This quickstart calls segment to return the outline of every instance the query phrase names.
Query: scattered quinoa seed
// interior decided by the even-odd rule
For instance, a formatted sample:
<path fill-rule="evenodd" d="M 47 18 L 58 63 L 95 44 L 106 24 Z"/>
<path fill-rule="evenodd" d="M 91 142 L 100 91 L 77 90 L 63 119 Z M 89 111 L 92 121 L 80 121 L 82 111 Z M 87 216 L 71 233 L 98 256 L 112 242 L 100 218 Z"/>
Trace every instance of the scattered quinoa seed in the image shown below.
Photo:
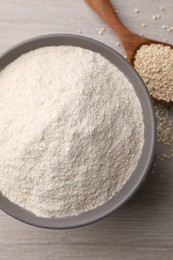
<path fill-rule="evenodd" d="M 134 11 L 135 13 L 139 13 L 139 9 L 135 8 Z"/>
<path fill-rule="evenodd" d="M 160 103 L 154 102 L 154 108 L 157 124 L 157 142 L 160 143 L 165 144 L 163 145 L 170 146 L 173 142 L 173 120 L 169 117 L 169 113 L 171 110 L 171 108 L 163 103 Z"/>
<path fill-rule="evenodd" d="M 155 20 L 157 20 L 161 18 L 161 15 L 159 14 L 155 14 L 157 15 L 152 15 L 152 19 Z"/>
<path fill-rule="evenodd" d="M 169 105 L 169 106 L 164 103 L 162 103 L 154 102 L 154 109 L 156 118 L 157 126 L 157 144 L 162 144 L 165 148 L 165 152 L 158 155 L 156 157 L 159 161 L 163 161 L 167 160 L 171 158 L 172 160 L 173 156 L 173 148 L 171 148 L 173 143 L 173 120 L 170 115 L 171 115 L 173 111 L 173 107 Z M 154 164 L 153 167 L 156 167 L 156 164 Z"/>
<path fill-rule="evenodd" d="M 105 33 L 105 28 L 102 27 L 102 29 L 101 27 L 98 33 L 101 35 L 103 35 L 104 31 Z"/>
<path fill-rule="evenodd" d="M 151 174 L 155 174 L 155 170 L 153 170 L 152 169 Z"/>
<path fill-rule="evenodd" d="M 162 25 L 163 30 L 164 29 L 168 32 L 172 32 L 173 30 L 173 26 L 171 25 Z"/>

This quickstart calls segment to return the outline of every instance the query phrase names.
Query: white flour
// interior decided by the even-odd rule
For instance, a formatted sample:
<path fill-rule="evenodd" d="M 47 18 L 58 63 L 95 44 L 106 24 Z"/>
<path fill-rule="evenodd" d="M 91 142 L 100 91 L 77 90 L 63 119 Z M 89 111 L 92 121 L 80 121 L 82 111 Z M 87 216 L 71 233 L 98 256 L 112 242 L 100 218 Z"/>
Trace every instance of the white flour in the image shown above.
<path fill-rule="evenodd" d="M 66 46 L 67 47 L 49 47 L 41 48 L 23 55 L 6 67 L 0 74 L 0 191 L 11 201 L 41 217 L 56 217 L 74 215 L 93 209 L 111 199 L 122 187 L 132 174 L 140 157 L 144 141 L 144 128 L 142 111 L 140 103 L 132 86 L 121 72 L 101 55 L 81 48 Z"/>

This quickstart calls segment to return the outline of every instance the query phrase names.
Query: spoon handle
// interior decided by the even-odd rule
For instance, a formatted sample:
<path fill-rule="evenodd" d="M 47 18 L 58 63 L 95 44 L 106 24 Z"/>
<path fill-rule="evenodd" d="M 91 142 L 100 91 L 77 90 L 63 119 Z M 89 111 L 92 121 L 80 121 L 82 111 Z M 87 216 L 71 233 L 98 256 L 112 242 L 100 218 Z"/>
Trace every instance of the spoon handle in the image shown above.
<path fill-rule="evenodd" d="M 123 37 L 128 37 L 132 35 L 133 33 L 128 30 L 123 24 L 118 17 L 114 9 L 109 0 L 86 0 L 86 1 L 101 17 L 109 24 L 119 37 L 121 39 L 125 38 Z"/>

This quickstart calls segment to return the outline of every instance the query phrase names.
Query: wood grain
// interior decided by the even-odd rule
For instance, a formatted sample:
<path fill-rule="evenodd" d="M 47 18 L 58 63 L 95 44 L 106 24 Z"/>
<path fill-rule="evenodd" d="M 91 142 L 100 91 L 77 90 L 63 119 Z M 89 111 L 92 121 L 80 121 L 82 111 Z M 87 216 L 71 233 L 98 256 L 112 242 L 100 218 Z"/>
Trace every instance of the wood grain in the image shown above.
<path fill-rule="evenodd" d="M 72 230 L 58 231 L 46 230 L 32 227 L 19 222 L 0 211 L 0 260 L 72 260 L 87 260 L 91 259 L 98 260 L 111 260 L 115 259 L 120 260 L 173 260 L 173 162 L 170 160 L 164 162 L 157 162 L 156 173 L 148 175 L 145 181 L 140 189 L 130 201 L 120 209 L 110 216 L 101 221 L 86 227 Z M 122 46 L 118 47 L 115 43 L 120 41 L 111 28 L 108 27 L 100 17 L 96 15 L 84 1 L 78 0 L 73 1 L 65 0 L 24 0 L 0 0 L 0 54 L 11 46 L 21 41 L 34 36 L 50 33 L 77 33 L 80 28 L 83 35 L 89 36 L 105 43 L 124 54 Z M 153 1 L 133 0 L 129 1 L 123 0 L 112 0 L 113 5 L 118 9 L 121 20 L 129 29 L 139 34 L 143 32 L 146 37 L 162 40 L 166 37 L 169 43 L 173 43 L 173 33 L 169 33 L 160 27 L 164 24 L 173 24 L 173 4 L 172 0 L 161 0 Z M 161 14 L 162 18 L 156 21 L 152 20 L 152 14 L 162 13 Z M 155 153 L 159 154 L 168 147 L 158 146 Z M 103 35 L 99 35 L 99 30 L 103 27 L 106 29 Z M 159 6 L 165 6 L 165 11 L 160 13 Z M 134 11 L 136 7 L 141 12 L 137 15 Z M 147 25 L 145 29 L 140 26 L 143 22 Z"/>
<path fill-rule="evenodd" d="M 125 49 L 127 55 L 128 61 L 132 64 L 133 64 L 137 50 L 143 45 L 158 44 L 167 45 L 169 44 L 157 41 L 156 41 L 152 39 L 148 39 L 138 35 L 130 31 L 121 21 L 118 16 L 109 0 L 86 0 L 86 1 L 105 21 L 107 23 L 110 25 L 120 39 Z M 172 44 L 170 48 L 173 48 Z"/>

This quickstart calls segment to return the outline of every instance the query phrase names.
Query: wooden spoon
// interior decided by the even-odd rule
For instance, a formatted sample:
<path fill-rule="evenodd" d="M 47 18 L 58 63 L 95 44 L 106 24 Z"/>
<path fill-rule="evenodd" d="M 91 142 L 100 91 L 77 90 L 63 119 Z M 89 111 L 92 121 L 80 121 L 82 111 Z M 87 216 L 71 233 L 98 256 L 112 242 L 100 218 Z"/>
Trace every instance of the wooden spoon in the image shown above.
<path fill-rule="evenodd" d="M 135 55 L 137 50 L 143 45 L 157 44 L 161 44 L 173 48 L 173 46 L 170 45 L 165 43 L 153 40 L 142 37 L 132 32 L 125 27 L 118 17 L 109 0 L 86 0 L 87 3 L 105 20 L 112 28 L 116 33 L 120 39 L 123 44 L 126 51 L 127 57 L 130 63 L 133 64 Z"/>

